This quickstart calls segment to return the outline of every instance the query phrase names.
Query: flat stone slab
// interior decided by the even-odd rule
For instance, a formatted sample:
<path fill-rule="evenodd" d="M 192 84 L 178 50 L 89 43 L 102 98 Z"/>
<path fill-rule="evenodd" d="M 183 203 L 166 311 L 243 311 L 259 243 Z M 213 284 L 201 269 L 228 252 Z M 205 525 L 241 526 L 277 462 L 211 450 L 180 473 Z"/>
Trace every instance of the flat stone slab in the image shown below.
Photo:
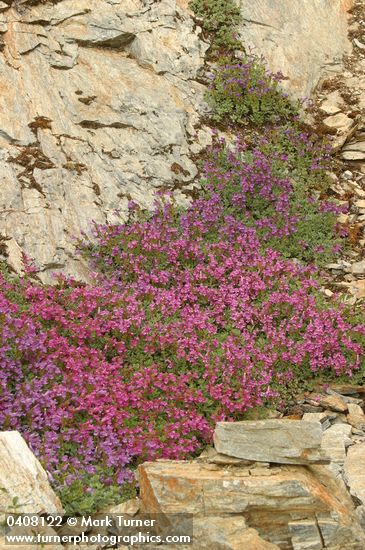
<path fill-rule="evenodd" d="M 331 420 L 334 420 L 338 414 L 331 411 L 323 411 L 325 412 L 315 413 L 305 413 L 303 416 L 302 420 L 308 422 L 320 422 L 322 427 L 323 432 L 331 426 Z"/>
<path fill-rule="evenodd" d="M 226 468 L 218 466 L 213 470 L 200 463 L 183 461 L 168 461 L 146 462 L 138 468 L 141 497 L 141 513 L 179 514 L 184 513 L 194 514 L 194 517 L 227 514 L 240 514 L 254 512 L 259 509 L 271 515 L 272 510 L 293 514 L 293 510 L 320 511 L 328 510 L 328 497 L 322 499 L 327 490 L 302 466 L 271 468 L 272 475 L 251 475 L 248 469 L 238 467 Z"/>
<path fill-rule="evenodd" d="M 299 420 L 273 419 L 272 420 L 231 422 L 221 422 L 217 424 L 214 434 L 214 443 L 216 450 L 220 453 L 242 459 L 283 464 L 299 464 L 326 463 L 330 461 L 321 448 L 323 430 L 320 422 L 310 422 Z"/>
<path fill-rule="evenodd" d="M 359 405 L 355 404 L 350 404 L 348 405 L 349 413 L 347 416 L 347 422 L 353 426 L 353 427 L 358 429 L 361 430 L 365 430 L 365 415 L 362 408 Z"/>

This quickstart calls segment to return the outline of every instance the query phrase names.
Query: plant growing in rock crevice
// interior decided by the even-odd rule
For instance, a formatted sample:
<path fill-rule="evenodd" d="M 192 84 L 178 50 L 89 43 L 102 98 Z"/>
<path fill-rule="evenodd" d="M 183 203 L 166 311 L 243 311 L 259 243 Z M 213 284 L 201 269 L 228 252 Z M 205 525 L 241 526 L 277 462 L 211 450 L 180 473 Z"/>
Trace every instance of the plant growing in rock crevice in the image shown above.
<path fill-rule="evenodd" d="M 283 129 L 272 129 L 264 135 L 256 137 L 256 145 L 249 147 L 241 143 L 229 148 L 221 143 L 217 143 L 208 154 L 203 171 L 203 189 L 208 196 L 219 195 L 226 213 L 244 222 L 248 226 L 255 227 L 263 248 L 272 248 L 282 253 L 285 257 L 314 262 L 318 265 L 322 265 L 330 260 L 341 243 L 337 227 L 337 216 L 341 209 L 332 202 L 318 199 L 319 189 L 325 191 L 329 184 L 324 171 L 329 162 L 327 149 L 313 143 L 308 134 L 290 128 L 283 137 Z"/>
<path fill-rule="evenodd" d="M 100 274 L 97 285 L 84 285 L 64 279 L 56 287 L 42 287 L 28 279 L 17 281 L 1 278 L 0 307 L 1 360 L 0 377 L 0 427 L 19 430 L 48 470 L 69 511 L 79 508 L 86 512 L 101 504 L 120 499 L 133 481 L 132 471 L 139 462 L 160 457 L 177 458 L 191 456 L 209 442 L 215 421 L 238 419 L 249 409 L 280 398 L 280 392 L 295 381 L 317 373 L 352 376 L 363 362 L 365 327 L 348 320 L 341 308 L 323 304 L 317 297 L 317 284 L 312 278 L 313 269 L 291 263 L 272 250 L 263 250 L 255 228 L 236 216 L 237 209 L 228 210 L 223 193 L 218 190 L 197 200 L 186 211 L 176 210 L 168 201 L 157 205 L 154 213 L 120 226 L 95 227 L 96 244 L 86 242 L 79 247 L 89 257 Z"/>
<path fill-rule="evenodd" d="M 219 52 L 226 55 L 236 49 L 241 49 L 242 45 L 235 36 L 236 30 L 242 19 L 240 9 L 237 5 L 234 0 L 192 0 L 189 5 L 201 23 L 204 31 L 208 34 L 211 41 L 211 49 L 214 56 Z"/>

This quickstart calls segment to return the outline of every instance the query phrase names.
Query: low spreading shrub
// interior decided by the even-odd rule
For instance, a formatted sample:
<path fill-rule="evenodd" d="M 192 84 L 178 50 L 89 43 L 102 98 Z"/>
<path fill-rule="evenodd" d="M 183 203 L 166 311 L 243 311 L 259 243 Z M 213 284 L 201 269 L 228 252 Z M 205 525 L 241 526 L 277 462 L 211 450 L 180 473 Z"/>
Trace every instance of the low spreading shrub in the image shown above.
<path fill-rule="evenodd" d="M 324 174 L 327 156 L 310 137 L 293 127 L 268 128 L 255 146 L 228 148 L 223 143 L 215 146 L 204 168 L 205 183 L 200 197 L 185 210 L 176 208 L 170 197 L 160 198 L 153 213 L 139 213 L 131 202 L 129 222 L 118 226 L 95 226 L 93 239 L 80 242 L 79 251 L 89 259 L 95 271 L 95 284 L 86 285 L 61 277 L 56 286 L 42 286 L 33 279 L 34 267 L 28 263 L 27 276 L 20 280 L 0 272 L 0 430 L 19 430 L 45 467 L 68 513 L 92 512 L 136 494 L 133 470 L 145 459 L 191 457 L 210 441 L 216 420 L 238 420 L 254 408 L 280 403 L 290 387 L 316 375 L 357 377 L 357 381 L 364 381 L 365 327 L 361 319 L 349 316 L 343 305 L 325 299 L 318 291 L 314 266 L 289 261 L 285 256 L 317 261 L 320 255 L 326 258 L 338 244 L 333 233 L 336 207 L 317 199 L 326 188 Z M 283 122 L 297 115 L 297 107 L 279 90 L 280 75 L 273 75 L 258 61 L 250 58 L 225 65 L 214 75 L 208 97 L 216 120 L 257 124 Z M 232 33 L 239 22 L 239 10 L 232 0 L 194 0 L 191 4 L 197 15 L 203 18 L 204 29 L 214 37 L 213 50 L 231 52 L 237 45 Z"/>
<path fill-rule="evenodd" d="M 274 74 L 268 70 L 262 61 L 252 56 L 247 56 L 243 61 L 233 60 L 228 64 L 220 66 L 211 76 L 211 82 L 209 90 L 206 94 L 206 100 L 212 110 L 212 120 L 219 122 L 230 122 L 236 124 L 244 124 L 249 122 L 255 125 L 288 121 L 299 113 L 299 104 L 293 101 L 281 90 L 279 85 L 283 77 L 281 73 Z"/>
<path fill-rule="evenodd" d="M 257 136 L 256 145 L 249 147 L 239 143 L 234 147 L 228 147 L 223 143 L 217 143 L 210 152 L 203 170 L 203 187 L 208 196 L 219 195 L 226 213 L 256 229 L 262 246 L 280 251 L 285 257 L 308 261 L 321 265 L 329 261 L 340 247 L 341 241 L 337 228 L 337 217 L 341 209 L 332 202 L 319 199 L 320 195 L 328 188 L 329 182 L 325 172 L 329 162 L 327 148 L 314 143 L 308 134 L 290 129 L 275 128 L 270 130 L 264 137 Z"/>
<path fill-rule="evenodd" d="M 139 462 L 160 457 L 180 458 L 192 455 L 210 441 L 215 421 L 239 419 L 249 409 L 280 398 L 280 392 L 294 380 L 318 373 L 350 376 L 359 369 L 363 358 L 365 328 L 348 322 L 340 308 L 322 306 L 316 296 L 316 284 L 311 277 L 312 269 L 295 265 L 272 250 L 260 251 L 260 242 L 255 230 L 226 212 L 220 196 L 214 193 L 210 198 L 200 198 L 185 212 L 176 211 L 172 204 L 162 203 L 149 218 L 131 220 L 127 225 L 95 227 L 96 243 L 84 243 L 81 248 L 100 272 L 99 281 L 93 287 L 61 279 L 56 287 L 40 286 L 28 279 L 13 281 L 2 277 L 0 299 L 1 366 L 0 371 L 0 429 L 19 429 L 47 469 L 68 510 L 92 511 L 114 500 L 120 500 L 133 490 L 133 470 Z"/>

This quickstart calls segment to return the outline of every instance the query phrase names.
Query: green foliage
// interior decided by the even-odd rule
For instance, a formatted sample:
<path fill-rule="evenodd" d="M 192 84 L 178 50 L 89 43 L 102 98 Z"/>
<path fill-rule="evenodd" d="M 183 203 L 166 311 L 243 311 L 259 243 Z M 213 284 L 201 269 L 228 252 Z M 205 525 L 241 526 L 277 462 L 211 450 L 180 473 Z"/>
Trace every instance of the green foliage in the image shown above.
<path fill-rule="evenodd" d="M 71 485 L 67 485 L 60 487 L 57 492 L 67 515 L 81 514 L 91 514 L 101 510 L 109 506 L 123 502 L 136 496 L 136 488 L 134 483 L 129 483 L 119 484 L 115 483 L 108 485 L 105 481 L 108 476 L 111 472 L 101 469 L 96 474 L 89 474 L 85 473 L 82 477 L 73 481 Z"/>
<path fill-rule="evenodd" d="M 336 233 L 337 215 L 333 212 L 320 210 L 321 201 L 315 198 L 328 192 L 331 182 L 326 173 L 330 163 L 329 147 L 324 143 L 316 141 L 314 136 L 307 133 L 301 129 L 299 125 L 293 124 L 268 130 L 260 141 L 260 150 L 272 160 L 272 172 L 274 176 L 287 177 L 292 181 L 293 191 L 290 198 L 290 216 L 300 215 L 300 220 L 296 227 L 296 231 L 286 238 L 268 240 L 267 244 L 282 253 L 285 258 L 297 258 L 305 262 L 313 262 L 320 266 L 330 262 L 333 257 L 333 248 L 340 245 L 341 241 Z"/>
<path fill-rule="evenodd" d="M 241 44 L 235 37 L 235 30 L 241 21 L 240 9 L 233 0 L 192 0 L 189 5 L 195 14 L 201 21 L 203 30 L 210 34 L 212 52 L 221 51 L 229 51 L 242 48 Z"/>
<path fill-rule="evenodd" d="M 344 306 L 345 310 L 346 318 L 353 327 L 358 326 L 364 326 L 364 303 L 358 301 L 355 306 L 348 305 Z M 365 360 L 363 360 L 360 365 L 360 368 L 355 370 L 352 374 L 350 379 L 343 375 L 338 379 L 336 381 L 339 383 L 351 383 L 355 385 L 365 385 Z M 362 349 L 365 349 L 365 330 L 361 333 L 359 332 L 355 337 L 355 341 L 362 346 Z"/>
<path fill-rule="evenodd" d="M 296 258 L 304 262 L 313 262 L 318 266 L 322 266 L 330 262 L 333 257 L 333 247 L 341 242 L 335 233 L 335 228 L 337 220 L 336 214 L 329 212 L 320 212 L 318 209 L 318 202 L 311 203 L 302 193 L 294 192 L 291 203 L 291 210 L 293 215 L 300 213 L 300 220 L 297 225 L 294 233 L 284 238 L 268 239 L 266 245 L 278 251 L 286 258 Z"/>
<path fill-rule="evenodd" d="M 258 406 L 254 407 L 246 412 L 242 415 L 242 420 L 249 421 L 264 420 L 270 418 L 272 413 L 275 411 L 275 408 L 269 405 L 267 406 Z"/>
<path fill-rule="evenodd" d="M 273 159 L 273 175 L 286 176 L 290 176 L 294 184 L 304 192 L 310 192 L 315 191 L 323 193 L 328 192 L 331 182 L 325 171 L 330 168 L 331 162 L 330 145 L 320 140 L 313 134 L 308 133 L 302 126 L 301 122 L 292 120 L 287 124 L 268 128 L 256 136 L 256 141 L 260 144 L 260 148 L 262 152 Z"/>
<path fill-rule="evenodd" d="M 330 202 L 324 203 L 318 197 L 328 191 L 330 182 L 325 172 L 329 164 L 327 148 L 322 144 L 316 143 L 313 137 L 296 127 L 279 126 L 271 129 L 263 134 L 254 136 L 252 148 L 244 147 L 234 151 L 227 147 L 215 147 L 211 153 L 211 162 L 215 166 L 205 170 L 205 188 L 208 194 L 219 191 L 226 215 L 234 216 L 250 226 L 255 227 L 263 248 L 271 248 L 279 252 L 286 258 L 295 258 L 304 262 L 312 262 L 321 267 L 333 259 L 334 250 L 340 247 L 341 240 L 336 230 L 337 219 L 336 206 Z M 242 182 L 248 178 L 258 184 L 255 188 L 244 194 L 244 202 L 236 198 L 242 196 Z M 261 226 L 260 220 L 273 219 L 280 233 L 270 232 L 265 225 Z M 278 214 L 278 203 L 276 199 L 284 194 L 287 201 L 284 215 Z M 272 186 L 269 191 L 263 191 L 268 181 Z"/>
<path fill-rule="evenodd" d="M 233 63 L 219 67 L 213 76 L 212 83 L 209 90 L 206 94 L 206 100 L 213 112 L 212 119 L 218 122 L 230 122 L 236 124 L 244 124 L 248 122 L 258 126 L 270 123 L 284 122 L 291 119 L 299 113 L 299 103 L 290 100 L 286 94 L 279 88 L 279 83 L 282 78 L 280 73 L 274 74 L 268 71 L 263 61 L 252 56 L 246 58 L 242 61 Z"/>

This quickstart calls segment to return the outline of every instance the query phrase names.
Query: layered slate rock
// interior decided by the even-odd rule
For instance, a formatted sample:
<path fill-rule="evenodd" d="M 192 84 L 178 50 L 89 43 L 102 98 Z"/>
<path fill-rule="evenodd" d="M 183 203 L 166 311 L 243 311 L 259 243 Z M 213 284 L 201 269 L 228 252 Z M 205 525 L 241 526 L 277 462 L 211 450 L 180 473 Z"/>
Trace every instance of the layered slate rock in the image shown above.
<path fill-rule="evenodd" d="M 364 443 L 360 443 L 349 448 L 344 466 L 344 474 L 351 494 L 358 502 L 361 506 L 365 506 L 365 441 Z"/>
<path fill-rule="evenodd" d="M 362 408 L 359 405 L 355 404 L 349 404 L 348 409 L 349 409 L 349 413 L 347 416 L 347 422 L 355 428 L 361 430 L 365 430 L 365 415 Z"/>
<path fill-rule="evenodd" d="M 245 517 L 246 525 L 257 530 L 261 538 L 275 544 L 282 550 L 304 549 L 307 536 L 318 546 L 325 536 L 329 547 L 342 539 L 344 532 L 350 548 L 362 549 L 365 539 L 355 518 L 354 506 L 343 484 L 339 484 L 325 466 L 314 466 L 309 468 L 304 466 L 259 467 L 221 466 L 196 462 L 170 461 L 160 461 L 153 463 L 144 463 L 139 469 L 142 511 L 154 514 L 164 514 L 168 518 L 169 514 L 188 513 L 193 514 L 194 520 L 209 522 L 212 516 L 225 518 L 227 522 L 233 517 Z"/>
<path fill-rule="evenodd" d="M 322 451 L 321 446 L 323 432 L 321 423 L 281 419 L 272 419 L 274 420 L 234 422 L 218 422 L 214 434 L 214 442 L 216 450 L 220 453 L 242 459 L 285 464 L 298 464 L 325 463 L 330 461 Z"/>
<path fill-rule="evenodd" d="M 326 455 L 330 458 L 332 463 L 343 465 L 346 457 L 346 448 L 347 444 L 352 442 L 349 438 L 351 433 L 351 427 L 347 424 L 339 423 L 333 425 L 328 429 L 324 432 L 322 443 L 322 447 Z"/>
<path fill-rule="evenodd" d="M 193 522 L 193 544 L 188 546 L 179 547 L 183 550 L 213 550 L 280 550 L 278 546 L 271 543 L 261 538 L 256 530 L 248 527 L 243 517 L 230 517 L 208 516 L 210 517 L 195 518 Z M 168 550 L 168 546 L 157 546 L 151 550 L 163 549 Z"/>
<path fill-rule="evenodd" d="M 344 160 L 355 161 L 365 161 L 365 127 L 363 126 L 361 131 L 359 131 L 351 141 L 350 141 L 343 147 L 341 155 Z"/>
<path fill-rule="evenodd" d="M 247 527 L 246 520 L 242 517 L 228 517 L 211 516 L 207 517 L 194 518 L 193 536 L 193 540 L 192 544 L 178 544 L 179 550 L 281 550 L 278 546 L 264 539 L 258 534 L 257 530 Z M 149 545 L 150 550 L 171 550 L 171 545 Z M 179 525 L 178 529 L 181 533 L 185 533 L 191 532 L 183 525 Z M 142 550 L 144 546 L 132 547 L 138 550 Z"/>
<path fill-rule="evenodd" d="M 195 461 L 161 461 L 140 465 L 141 508 L 144 512 L 157 513 L 168 523 L 169 513 L 192 513 L 200 537 L 204 532 L 204 526 L 209 527 L 211 548 L 216 543 L 221 544 L 217 548 L 235 548 L 234 541 L 238 540 L 238 549 L 251 550 L 261 549 L 262 540 L 272 543 L 281 550 L 363 550 L 365 546 L 365 432 L 351 423 L 361 426 L 365 399 L 365 388 L 338 384 L 322 393 L 311 394 L 297 402 L 297 415 L 304 415 L 301 421 L 289 419 L 235 422 L 218 424 L 215 435 L 215 448 L 207 447 Z M 324 464 L 312 462 L 301 465 L 285 463 L 289 459 L 301 457 L 304 449 L 311 458 L 317 455 L 321 461 L 324 454 L 331 463 Z M 247 528 L 256 530 L 260 539 L 246 545 Z M 203 542 L 200 538 L 192 547 L 201 550 Z M 222 525 L 230 526 L 222 536 Z M 237 526 L 240 533 L 236 539 L 234 535 Z M 313 425 L 315 432 L 311 433 L 308 423 Z M 316 412 L 307 412 L 309 406 Z M 234 523 L 238 518 L 242 524 Z M 278 464 L 281 460 L 286 464 Z"/>

